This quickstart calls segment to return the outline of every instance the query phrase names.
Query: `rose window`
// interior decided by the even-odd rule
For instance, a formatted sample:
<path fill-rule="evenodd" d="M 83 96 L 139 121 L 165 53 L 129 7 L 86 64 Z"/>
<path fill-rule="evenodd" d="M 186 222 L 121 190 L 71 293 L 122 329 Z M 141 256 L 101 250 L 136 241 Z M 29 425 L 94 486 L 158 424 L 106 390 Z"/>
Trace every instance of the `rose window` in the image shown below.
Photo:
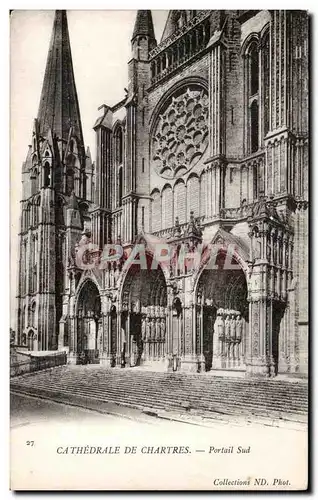
<path fill-rule="evenodd" d="M 166 178 L 178 177 L 184 174 L 192 168 L 199 160 L 202 156 L 207 146 L 208 140 L 208 98 L 206 90 L 195 88 L 189 88 L 177 97 L 172 97 L 168 105 L 160 115 L 152 139 L 152 160 L 154 167 L 159 175 Z"/>

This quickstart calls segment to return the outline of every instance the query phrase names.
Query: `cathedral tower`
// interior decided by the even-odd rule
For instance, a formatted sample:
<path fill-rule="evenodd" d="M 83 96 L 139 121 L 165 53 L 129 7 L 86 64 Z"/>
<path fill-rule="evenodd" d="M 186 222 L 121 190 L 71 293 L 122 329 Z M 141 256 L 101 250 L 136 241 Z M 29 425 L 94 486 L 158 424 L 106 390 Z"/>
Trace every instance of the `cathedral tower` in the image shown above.
<path fill-rule="evenodd" d="M 127 111 L 126 144 L 126 169 L 125 188 L 127 197 L 124 201 L 124 221 L 127 216 L 131 222 L 129 234 L 124 235 L 124 243 L 131 243 L 141 228 L 149 229 L 149 199 L 145 194 L 149 189 L 149 157 L 147 151 L 147 134 L 149 117 L 148 112 L 146 90 L 149 86 L 151 81 L 150 54 L 157 44 L 155 37 L 151 10 L 138 10 L 131 41 L 132 57 L 128 64 L 128 94 L 125 106 Z"/>
<path fill-rule="evenodd" d="M 22 172 L 23 190 L 21 204 L 19 279 L 17 328 L 18 344 L 28 345 L 30 350 L 51 350 L 57 348 L 58 325 L 62 314 L 63 294 L 68 285 L 65 265 L 69 251 L 82 229 L 82 224 L 79 206 L 86 198 L 86 157 L 72 61 L 66 11 L 56 11 L 37 118 L 34 122 L 32 140 Z M 67 215 L 67 209 L 70 204 L 79 208 L 75 223 Z"/>

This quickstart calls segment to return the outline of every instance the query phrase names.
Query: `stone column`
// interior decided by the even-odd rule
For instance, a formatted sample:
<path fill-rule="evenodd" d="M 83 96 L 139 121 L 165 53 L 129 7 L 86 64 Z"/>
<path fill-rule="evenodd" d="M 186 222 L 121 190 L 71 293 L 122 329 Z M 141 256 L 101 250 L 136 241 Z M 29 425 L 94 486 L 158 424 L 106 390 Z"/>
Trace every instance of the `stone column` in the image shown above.
<path fill-rule="evenodd" d="M 77 318 L 74 317 L 76 316 L 70 316 L 69 319 L 69 337 L 70 349 L 68 355 L 68 363 L 71 364 L 76 364 L 77 360 L 77 332 L 78 322 Z"/>
<path fill-rule="evenodd" d="M 263 298 L 260 300 L 250 302 L 249 312 L 250 316 L 249 331 L 249 344 L 247 352 L 246 367 L 246 374 L 254 376 L 270 376 L 273 372 L 273 361 L 271 355 L 271 345 L 270 338 L 272 327 L 272 310 L 270 301 Z"/>
<path fill-rule="evenodd" d="M 193 334 L 194 336 L 193 319 L 194 315 L 193 313 L 194 309 L 194 305 L 192 301 L 188 305 L 183 308 L 185 334 L 184 337 L 185 341 L 184 344 L 184 353 L 181 360 L 181 371 L 197 373 L 198 369 L 198 365 L 197 358 L 194 348 L 193 350 L 194 343 Z"/>
<path fill-rule="evenodd" d="M 102 351 L 100 354 L 100 364 L 106 367 L 112 367 L 111 342 L 111 323 L 110 312 L 103 312 L 102 315 L 101 327 L 102 331 L 101 333 L 102 337 Z"/>
<path fill-rule="evenodd" d="M 167 314 L 166 337 L 165 345 L 166 351 L 166 371 L 171 372 L 173 367 L 172 366 L 172 315 L 173 311 L 172 310 L 172 306 L 173 296 L 170 289 L 168 289 Z"/>
<path fill-rule="evenodd" d="M 64 318 L 61 318 L 59 322 L 59 327 L 58 346 L 58 350 L 62 350 L 64 346 L 64 342 L 65 328 L 66 327 L 65 323 L 66 323 Z"/>
<path fill-rule="evenodd" d="M 199 364 L 199 371 L 202 373 L 206 372 L 205 371 L 205 357 L 203 353 L 203 305 L 202 301 L 201 301 L 199 309 L 198 320 L 198 328 L 200 339 L 200 345 L 199 360 L 198 358 Z"/>

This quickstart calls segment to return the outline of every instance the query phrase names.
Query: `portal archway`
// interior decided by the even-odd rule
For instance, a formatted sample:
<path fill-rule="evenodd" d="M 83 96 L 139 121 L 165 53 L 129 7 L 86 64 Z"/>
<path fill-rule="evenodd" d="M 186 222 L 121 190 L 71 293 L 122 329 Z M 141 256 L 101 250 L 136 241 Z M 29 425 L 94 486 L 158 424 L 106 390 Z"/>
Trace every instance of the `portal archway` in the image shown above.
<path fill-rule="evenodd" d="M 132 366 L 137 366 L 160 361 L 164 358 L 166 351 L 167 307 L 167 289 L 164 274 L 159 265 L 157 269 L 151 269 L 152 258 L 147 254 L 147 260 L 148 264 L 147 269 L 143 269 L 138 265 L 131 265 L 123 283 L 121 298 L 122 309 L 120 318 L 121 326 L 122 351 L 127 362 Z"/>
<path fill-rule="evenodd" d="M 245 273 L 239 265 L 237 260 L 233 257 L 230 269 L 226 264 L 226 253 L 221 250 L 217 254 L 214 269 L 207 268 L 202 271 L 199 277 L 196 289 L 196 302 L 197 306 L 196 317 L 196 339 L 197 353 L 200 354 L 206 371 L 213 369 L 224 369 L 245 370 L 245 351 L 246 333 L 248 332 L 249 310 L 247 298 L 248 293 Z"/>
<path fill-rule="evenodd" d="M 95 283 L 91 280 L 87 280 L 82 287 L 79 293 L 76 310 L 77 322 L 77 362 L 82 364 L 91 363 L 99 363 L 99 353 L 100 339 L 102 332 L 100 327 L 101 309 L 101 303 L 99 291 Z"/>

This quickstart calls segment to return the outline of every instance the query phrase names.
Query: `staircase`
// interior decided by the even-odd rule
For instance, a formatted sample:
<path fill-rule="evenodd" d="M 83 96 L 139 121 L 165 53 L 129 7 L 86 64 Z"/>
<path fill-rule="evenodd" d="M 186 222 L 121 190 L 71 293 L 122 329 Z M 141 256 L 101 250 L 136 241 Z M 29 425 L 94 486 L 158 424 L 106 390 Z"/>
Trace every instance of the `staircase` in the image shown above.
<path fill-rule="evenodd" d="M 249 420 L 282 420 L 303 423 L 307 422 L 308 391 L 307 382 L 302 380 L 256 379 L 194 374 L 162 373 L 130 369 L 107 369 L 96 366 L 62 366 L 39 372 L 16 377 L 11 380 L 11 389 L 31 395 L 41 395 L 48 398 L 60 395 L 69 396 L 71 401 L 73 397 L 79 396 L 104 403 L 108 402 L 154 412 L 171 412 L 199 416 L 206 418 L 245 418 Z"/>

